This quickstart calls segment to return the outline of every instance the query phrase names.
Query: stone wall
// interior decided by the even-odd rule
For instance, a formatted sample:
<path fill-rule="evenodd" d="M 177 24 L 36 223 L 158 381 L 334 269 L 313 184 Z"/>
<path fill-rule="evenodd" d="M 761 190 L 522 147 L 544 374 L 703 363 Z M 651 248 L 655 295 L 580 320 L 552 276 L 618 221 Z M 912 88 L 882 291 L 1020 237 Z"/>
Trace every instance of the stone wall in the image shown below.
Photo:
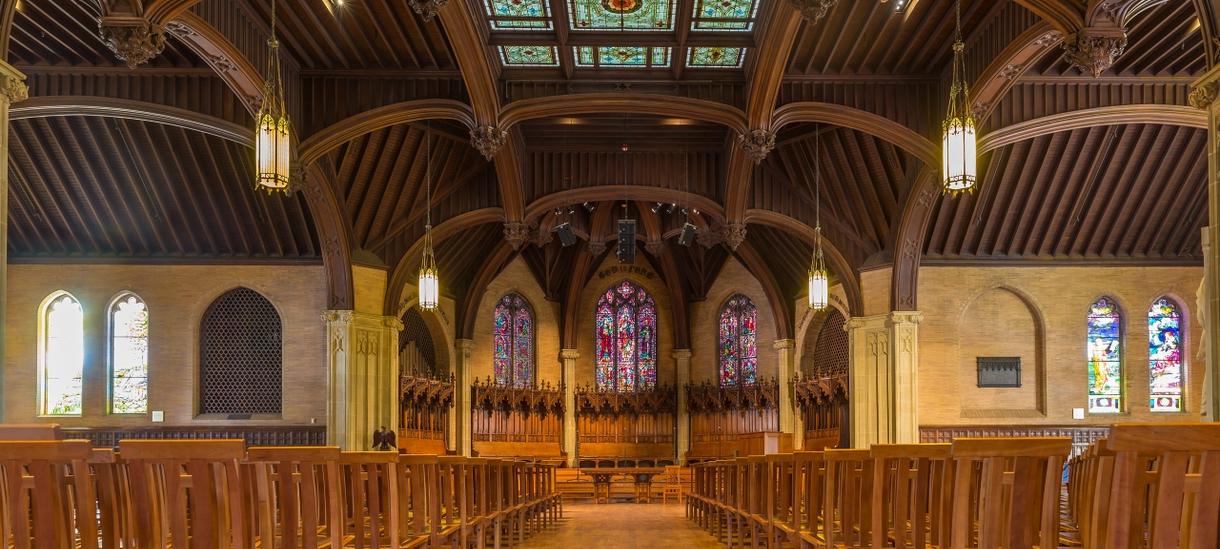
<path fill-rule="evenodd" d="M 152 426 L 149 416 L 115 416 L 107 414 L 107 310 L 114 297 L 125 290 L 133 292 L 146 302 L 150 313 L 149 409 L 164 411 L 164 426 L 232 425 L 325 424 L 327 403 L 325 327 L 320 315 L 326 309 L 326 278 L 322 265 L 262 266 L 242 265 L 24 265 L 9 265 L 5 362 L 3 371 L 4 421 L 14 423 L 53 422 L 68 426 Z M 283 328 L 283 371 L 284 397 L 281 419 L 223 420 L 196 418 L 199 330 L 201 316 L 216 297 L 240 285 L 262 293 L 279 311 Z M 84 416 L 44 418 L 37 417 L 38 316 L 40 304 L 50 293 L 60 290 L 69 292 L 82 303 L 85 315 Z"/>
<path fill-rule="evenodd" d="M 480 380 L 494 376 L 492 357 L 493 351 L 492 333 L 494 308 L 502 297 L 511 292 L 519 293 L 529 304 L 533 311 L 535 322 L 535 342 L 536 382 L 547 381 L 557 386 L 562 380 L 562 368 L 559 356 L 561 345 L 559 319 L 562 313 L 558 303 L 548 301 L 523 259 L 519 256 L 510 262 L 488 286 L 480 299 L 476 317 L 470 362 L 472 377 Z"/>
<path fill-rule="evenodd" d="M 777 376 L 778 359 L 774 343 L 776 339 L 775 317 L 760 283 L 746 268 L 733 257 L 729 256 L 704 300 L 691 304 L 691 343 L 692 347 L 691 382 L 718 381 L 718 350 L 719 316 L 722 307 L 732 296 L 740 293 L 750 299 L 758 309 L 757 325 L 758 375 L 760 379 Z"/>

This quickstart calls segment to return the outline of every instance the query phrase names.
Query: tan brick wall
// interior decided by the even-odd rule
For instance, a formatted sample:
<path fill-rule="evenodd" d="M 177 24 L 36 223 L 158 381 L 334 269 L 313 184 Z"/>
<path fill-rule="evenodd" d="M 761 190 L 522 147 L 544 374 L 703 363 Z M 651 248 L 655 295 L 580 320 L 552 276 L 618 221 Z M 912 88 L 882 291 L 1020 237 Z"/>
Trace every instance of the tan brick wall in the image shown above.
<path fill-rule="evenodd" d="M 1195 295 L 1202 278 L 1202 267 L 974 267 L 924 266 L 919 276 L 919 307 L 925 318 L 920 326 L 919 420 L 922 425 L 987 424 L 1106 424 L 1118 421 L 1186 421 L 1198 418 L 1203 366 L 1197 355 L 1200 332 L 1195 313 Z M 1084 421 L 1072 420 L 1072 408 L 1087 408 L 1087 377 L 1085 353 L 1085 319 L 1089 305 L 1104 294 L 1118 301 L 1124 314 L 1123 360 L 1127 412 L 1120 415 L 1087 415 Z M 1153 301 L 1164 294 L 1173 297 L 1186 313 L 1186 412 L 1181 414 L 1153 414 L 1148 410 L 1147 311 Z M 976 387 L 975 356 L 1022 356 L 1022 389 L 980 389 Z M 1037 364 L 1040 350 L 1044 355 L 1045 415 L 1037 411 Z"/>
<path fill-rule="evenodd" d="M 708 293 L 705 300 L 694 303 L 691 308 L 691 338 L 692 342 L 691 381 L 718 381 L 718 334 L 720 309 L 734 295 L 740 293 L 751 299 L 758 309 L 758 373 L 761 379 L 776 376 L 778 369 L 777 352 L 774 348 L 776 333 L 774 316 L 762 286 L 752 274 L 734 258 L 730 257 L 725 263 Z"/>
<path fill-rule="evenodd" d="M 388 273 L 385 268 L 353 265 L 352 269 L 353 275 L 354 302 L 355 312 L 378 315 L 384 315 Z"/>
<path fill-rule="evenodd" d="M 106 336 L 107 308 L 116 294 L 130 290 L 145 300 L 150 312 L 150 410 L 164 410 L 165 425 L 308 424 L 315 417 L 319 425 L 325 422 L 327 401 L 324 324 L 320 316 L 326 305 L 326 277 L 322 266 L 54 265 L 11 265 L 9 269 L 4 377 L 4 422 L 54 422 L 69 426 L 131 426 L 151 424 L 147 417 L 121 417 L 104 414 L 107 391 Z M 241 285 L 262 293 L 278 309 L 283 325 L 283 412 L 281 420 L 221 421 L 196 419 L 199 323 L 206 308 L 221 294 Z M 37 418 L 37 317 L 40 304 L 50 293 L 61 289 L 72 293 L 84 307 L 86 347 L 83 418 Z"/>
<path fill-rule="evenodd" d="M 538 382 L 547 381 L 557 385 L 562 381 L 562 369 L 559 357 L 561 343 L 559 327 L 560 308 L 558 303 L 550 302 L 519 255 L 506 266 L 503 270 L 488 286 L 480 300 L 477 311 L 471 360 L 472 378 L 481 379 L 494 376 L 492 357 L 493 351 L 492 331 L 493 325 L 493 313 L 495 306 L 502 297 L 511 292 L 516 292 L 526 299 L 533 310 L 535 318 L 535 344 L 536 378 Z"/>

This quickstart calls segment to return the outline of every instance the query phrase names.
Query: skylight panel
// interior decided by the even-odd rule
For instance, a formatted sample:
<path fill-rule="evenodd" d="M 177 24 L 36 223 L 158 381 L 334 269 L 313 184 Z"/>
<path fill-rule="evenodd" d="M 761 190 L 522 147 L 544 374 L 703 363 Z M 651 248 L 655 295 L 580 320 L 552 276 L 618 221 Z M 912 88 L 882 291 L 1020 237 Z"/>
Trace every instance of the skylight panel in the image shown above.
<path fill-rule="evenodd" d="M 547 0 L 485 0 L 486 13 L 492 30 L 552 30 L 552 23 Z"/>
<path fill-rule="evenodd" d="M 674 31 L 674 17 L 675 7 L 674 0 L 568 0 L 572 30 L 627 31 Z"/>
<path fill-rule="evenodd" d="M 502 63 L 507 67 L 554 67 L 559 65 L 556 47 L 552 46 L 543 46 L 513 45 L 498 47 Z"/>
<path fill-rule="evenodd" d="M 575 48 L 576 60 L 576 66 L 584 68 L 608 67 L 629 68 L 661 68 L 670 67 L 671 47 L 617 46 L 580 46 Z"/>
<path fill-rule="evenodd" d="M 748 31 L 752 30 L 756 14 L 757 6 L 757 0 L 695 0 L 694 12 L 691 25 L 692 31 Z"/>
<path fill-rule="evenodd" d="M 690 68 L 740 68 L 744 62 L 745 54 L 745 48 L 737 47 L 690 47 L 688 53 L 686 66 Z"/>

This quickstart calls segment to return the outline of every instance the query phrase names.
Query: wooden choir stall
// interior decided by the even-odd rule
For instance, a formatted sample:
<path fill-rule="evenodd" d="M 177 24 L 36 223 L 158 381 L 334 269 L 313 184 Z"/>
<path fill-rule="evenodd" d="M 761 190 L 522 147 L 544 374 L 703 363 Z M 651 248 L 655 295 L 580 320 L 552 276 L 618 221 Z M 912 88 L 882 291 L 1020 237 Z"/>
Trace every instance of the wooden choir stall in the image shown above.
<path fill-rule="evenodd" d="M 446 453 L 446 442 L 448 433 L 449 411 L 453 403 L 454 389 L 452 378 L 439 378 L 403 375 L 400 379 L 400 424 L 397 445 L 402 452 L 410 454 L 442 455 Z"/>
<path fill-rule="evenodd" d="M 558 461 L 565 457 L 561 444 L 564 417 L 563 388 L 548 383 L 513 386 L 497 384 L 490 379 L 474 382 L 471 388 L 473 447 L 475 455 L 486 457 L 524 457 Z"/>

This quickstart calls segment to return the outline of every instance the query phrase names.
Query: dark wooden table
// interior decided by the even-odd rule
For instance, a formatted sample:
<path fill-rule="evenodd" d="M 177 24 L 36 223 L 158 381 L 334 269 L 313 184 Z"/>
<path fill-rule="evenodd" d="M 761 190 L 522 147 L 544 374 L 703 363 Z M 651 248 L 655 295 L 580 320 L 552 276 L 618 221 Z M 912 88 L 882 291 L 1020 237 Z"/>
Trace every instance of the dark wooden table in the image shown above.
<path fill-rule="evenodd" d="M 581 468 L 581 472 L 592 477 L 594 488 L 594 503 L 610 503 L 612 481 L 615 476 L 625 475 L 633 477 L 634 482 L 634 497 L 636 503 L 649 503 L 651 499 L 651 484 L 654 476 L 664 473 L 664 468 Z"/>

